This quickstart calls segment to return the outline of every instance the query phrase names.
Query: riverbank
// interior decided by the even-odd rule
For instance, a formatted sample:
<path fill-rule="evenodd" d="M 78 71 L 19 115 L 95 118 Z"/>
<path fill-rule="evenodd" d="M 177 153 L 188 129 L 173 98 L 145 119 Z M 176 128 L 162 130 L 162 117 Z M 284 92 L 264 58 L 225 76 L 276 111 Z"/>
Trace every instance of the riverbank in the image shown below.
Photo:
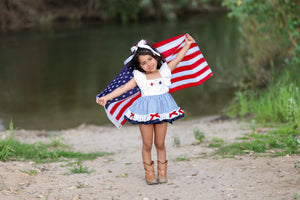
<path fill-rule="evenodd" d="M 125 126 L 120 130 L 110 125 L 102 126 L 83 125 L 77 128 L 48 133 L 47 131 L 16 130 L 15 135 L 16 140 L 30 143 L 50 141 L 52 136 L 62 139 L 64 144 L 70 145 L 73 151 L 90 152 L 98 151 L 114 153 L 91 161 L 85 161 L 81 164 L 94 172 L 87 174 L 69 174 L 67 162 L 62 162 L 42 164 L 37 164 L 30 162 L 13 161 L 9 162 L 0 162 L 1 191 L 0 199 L 84 199 L 120 199 L 124 200 L 141 199 L 159 200 L 164 199 L 182 199 L 186 200 L 193 199 L 208 199 L 212 200 L 227 199 L 260 199 L 269 200 L 295 199 L 299 198 L 300 169 L 294 166 L 295 162 L 300 161 L 300 155 L 287 156 L 274 158 L 268 157 L 256 157 L 252 155 L 240 156 L 233 158 L 224 158 L 209 155 L 215 150 L 207 147 L 213 138 L 221 138 L 227 143 L 233 143 L 236 137 L 240 137 L 244 134 L 251 132 L 251 125 L 246 122 L 241 122 L 233 120 L 222 120 L 218 117 L 196 119 L 189 121 L 179 121 L 169 126 L 166 142 L 168 161 L 169 159 L 168 174 L 169 180 L 167 184 L 149 186 L 145 184 L 144 173 L 141 158 L 141 139 L 138 127 L 134 126 Z M 197 145 L 194 136 L 194 128 L 199 128 L 205 135 L 204 142 Z M 36 169 L 36 175 L 29 175 L 23 172 Z M 180 143 L 179 147 L 174 146 L 174 137 L 179 139 Z M 9 132 L 0 132 L 2 138 L 8 136 Z M 155 155 L 152 160 L 157 160 Z"/>
<path fill-rule="evenodd" d="M 155 0 L 149 1 L 111 1 L 101 0 L 79 1 L 66 0 L 57 2 L 58 1 L 32 1 L 21 0 L 17 1 L 6 1 L 0 2 L 0 30 L 19 29 L 37 26 L 44 26 L 59 22 L 65 22 L 74 23 L 91 21 L 104 23 L 107 22 L 119 22 L 124 23 L 149 20 L 175 20 L 178 18 L 185 18 L 197 14 L 210 13 L 229 12 L 226 8 L 221 5 L 221 2 L 212 1 L 200 2 L 195 2 L 192 4 L 187 1 L 180 4 L 175 3 L 172 1 L 163 1 L 163 2 Z"/>

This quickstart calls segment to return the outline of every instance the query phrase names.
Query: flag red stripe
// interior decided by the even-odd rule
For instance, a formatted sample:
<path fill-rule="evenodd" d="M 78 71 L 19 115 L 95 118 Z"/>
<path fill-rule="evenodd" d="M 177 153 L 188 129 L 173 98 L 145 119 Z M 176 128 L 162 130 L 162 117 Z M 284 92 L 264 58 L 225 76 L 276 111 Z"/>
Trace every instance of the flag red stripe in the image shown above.
<path fill-rule="evenodd" d="M 179 38 L 184 36 L 186 34 L 182 34 L 184 35 L 180 35 L 169 39 L 167 39 L 163 41 L 158 42 L 153 45 L 155 48 L 158 48 L 173 41 L 174 41 Z"/>
<path fill-rule="evenodd" d="M 117 116 L 116 117 L 117 120 L 119 120 L 122 116 L 128 107 L 132 105 L 133 102 L 141 96 L 141 94 L 137 95 L 137 96 L 132 98 L 127 104 L 125 104 L 119 112 Z"/>
<path fill-rule="evenodd" d="M 114 113 L 120 105 L 120 104 L 126 100 L 126 99 L 123 100 L 116 103 L 115 104 L 110 111 L 110 114 L 113 115 Z"/>
<path fill-rule="evenodd" d="M 124 119 L 123 120 L 121 123 L 121 125 L 122 125 L 128 120 Z"/>
<path fill-rule="evenodd" d="M 199 49 L 199 51 L 195 51 L 194 53 L 187 55 L 181 60 L 183 61 L 187 61 L 191 60 L 196 57 L 203 54 L 201 52 Z M 183 68 L 181 67 L 183 66 L 179 67 L 179 68 Z M 176 67 L 175 70 L 177 69 Z"/>
<path fill-rule="evenodd" d="M 183 47 L 178 48 L 175 52 L 173 52 L 173 55 L 177 54 Z M 196 43 L 192 43 L 189 49 L 191 49 L 198 45 Z M 182 43 L 179 45 L 178 46 L 180 46 Z M 199 51 L 200 51 L 200 50 Z M 201 52 L 200 52 L 201 53 Z"/>
<path fill-rule="evenodd" d="M 174 74 L 185 71 L 190 70 L 191 70 L 197 67 L 206 61 L 204 58 L 202 58 L 198 60 L 194 63 L 190 65 L 188 65 L 182 66 L 178 68 L 175 68 L 172 72 L 172 74 Z"/>
<path fill-rule="evenodd" d="M 199 51 L 197 51 L 193 53 L 185 56 L 181 61 L 186 61 L 190 60 L 199 55 L 201 55 L 201 52 Z"/>
<path fill-rule="evenodd" d="M 171 88 L 169 91 L 169 93 L 171 93 L 179 90 L 182 89 L 189 87 L 196 86 L 201 84 L 210 78 L 213 74 L 214 73 L 211 73 L 209 74 L 204 78 L 199 81 L 194 83 L 190 83 L 178 86 L 174 88 Z"/>
<path fill-rule="evenodd" d="M 199 76 L 206 71 L 210 69 L 209 66 L 207 66 L 205 67 L 199 71 L 195 73 L 187 75 L 179 76 L 181 77 L 172 78 L 171 81 L 173 83 L 187 79 L 195 78 Z"/>
<path fill-rule="evenodd" d="M 166 58 L 175 53 L 173 52 L 177 50 L 176 49 L 181 45 L 178 45 L 174 47 L 161 53 L 161 55 L 162 53 L 165 58 Z"/>

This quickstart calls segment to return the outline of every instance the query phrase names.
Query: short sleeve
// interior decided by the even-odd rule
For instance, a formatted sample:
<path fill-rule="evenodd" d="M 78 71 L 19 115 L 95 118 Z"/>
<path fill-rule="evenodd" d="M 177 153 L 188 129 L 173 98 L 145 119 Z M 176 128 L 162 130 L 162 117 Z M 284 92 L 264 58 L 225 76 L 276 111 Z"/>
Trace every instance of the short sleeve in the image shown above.
<path fill-rule="evenodd" d="M 171 71 L 166 62 L 164 63 L 163 63 L 160 69 L 160 72 L 166 86 L 170 86 L 171 84 Z"/>
<path fill-rule="evenodd" d="M 141 72 L 137 70 L 133 70 L 133 72 L 134 78 L 137 84 L 140 89 L 141 90 L 143 91 L 145 89 L 146 85 L 146 76 Z"/>
<path fill-rule="evenodd" d="M 160 69 L 160 72 L 162 76 L 167 78 L 171 78 L 171 71 L 166 62 L 164 63 L 163 63 Z"/>

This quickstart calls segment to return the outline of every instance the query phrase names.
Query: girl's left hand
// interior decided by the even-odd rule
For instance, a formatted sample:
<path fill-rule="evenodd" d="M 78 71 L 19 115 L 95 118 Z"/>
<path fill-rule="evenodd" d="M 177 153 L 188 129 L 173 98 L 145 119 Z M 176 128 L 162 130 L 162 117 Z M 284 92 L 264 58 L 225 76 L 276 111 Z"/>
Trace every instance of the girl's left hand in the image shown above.
<path fill-rule="evenodd" d="M 104 96 L 96 100 L 96 103 L 102 106 L 105 106 L 108 100 L 107 100 L 106 96 Z"/>
<path fill-rule="evenodd" d="M 191 45 L 193 43 L 194 39 L 193 37 L 188 34 L 186 34 L 186 36 L 185 41 L 187 45 Z"/>

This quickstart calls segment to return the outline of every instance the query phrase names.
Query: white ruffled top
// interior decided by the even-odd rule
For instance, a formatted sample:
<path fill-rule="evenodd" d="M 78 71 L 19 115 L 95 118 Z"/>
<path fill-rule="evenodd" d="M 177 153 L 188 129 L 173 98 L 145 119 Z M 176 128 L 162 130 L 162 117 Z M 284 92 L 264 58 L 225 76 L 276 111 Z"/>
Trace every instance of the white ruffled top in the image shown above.
<path fill-rule="evenodd" d="M 169 87 L 171 84 L 171 71 L 167 64 L 168 63 L 163 63 L 159 71 L 161 75 L 161 77 L 160 78 L 147 80 L 145 73 L 135 70 L 133 72 L 134 77 L 137 84 L 141 91 L 141 95 L 144 96 L 158 95 L 166 93 L 169 91 Z"/>

